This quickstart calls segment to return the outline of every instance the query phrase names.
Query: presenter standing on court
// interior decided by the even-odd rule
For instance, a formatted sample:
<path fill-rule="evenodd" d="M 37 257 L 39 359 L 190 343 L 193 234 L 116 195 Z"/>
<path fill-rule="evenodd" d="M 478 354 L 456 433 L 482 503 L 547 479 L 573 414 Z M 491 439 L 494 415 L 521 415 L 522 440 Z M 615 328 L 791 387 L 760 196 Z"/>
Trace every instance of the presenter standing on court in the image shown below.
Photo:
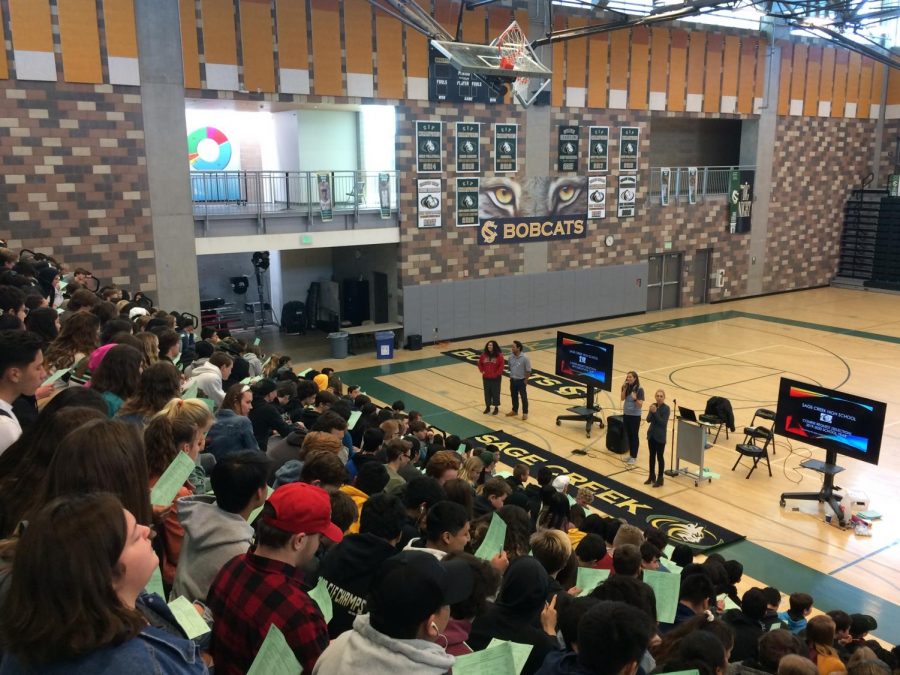
<path fill-rule="evenodd" d="M 485 405 L 484 414 L 488 414 L 492 405 L 493 407 L 492 414 L 497 415 L 500 401 L 501 380 L 504 368 L 504 357 L 496 341 L 490 340 L 486 344 L 478 362 L 478 369 L 482 373 Z"/>
<path fill-rule="evenodd" d="M 639 429 L 645 395 L 640 383 L 638 375 L 635 371 L 628 371 L 625 382 L 621 389 L 621 399 L 623 403 L 623 419 L 625 432 L 629 447 L 630 456 L 625 463 L 635 465 L 639 447 Z"/>
<path fill-rule="evenodd" d="M 664 455 L 668 422 L 670 417 L 670 408 L 665 402 L 665 392 L 660 389 L 655 392 L 655 402 L 650 405 L 646 419 L 649 424 L 647 436 L 649 449 L 649 477 L 643 484 L 662 487 L 665 466 Z"/>
<path fill-rule="evenodd" d="M 505 415 L 511 417 L 518 415 L 519 401 L 520 396 L 522 405 L 522 420 L 527 420 L 528 414 L 527 382 L 532 370 L 529 358 L 523 354 L 523 346 L 520 341 L 514 340 L 511 350 L 512 354 L 509 358 L 510 388 L 512 403 L 512 410 Z"/>

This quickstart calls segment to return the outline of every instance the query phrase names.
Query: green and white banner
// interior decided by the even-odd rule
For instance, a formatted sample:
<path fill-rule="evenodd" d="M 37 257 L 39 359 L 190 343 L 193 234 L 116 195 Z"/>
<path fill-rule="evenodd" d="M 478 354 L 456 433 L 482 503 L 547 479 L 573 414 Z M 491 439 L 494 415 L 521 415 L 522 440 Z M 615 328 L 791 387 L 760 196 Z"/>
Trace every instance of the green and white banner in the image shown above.
<path fill-rule="evenodd" d="M 636 172 L 638 169 L 638 163 L 640 140 L 640 127 L 622 127 L 620 131 L 619 154 L 619 171 Z"/>
<path fill-rule="evenodd" d="M 477 173 L 481 172 L 480 161 L 480 123 L 470 123 L 456 122 L 456 173 Z"/>
<path fill-rule="evenodd" d="M 494 124 L 494 173 L 515 173 L 517 170 L 517 134 L 518 124 Z"/>
<path fill-rule="evenodd" d="M 888 181 L 888 191 L 890 196 L 895 197 L 900 196 L 900 174 L 890 174 Z"/>
<path fill-rule="evenodd" d="M 688 167 L 688 200 L 689 204 L 696 204 L 698 191 L 698 167 Z"/>
<path fill-rule="evenodd" d="M 390 174 L 386 172 L 378 173 L 379 198 L 380 215 L 382 219 L 390 219 Z"/>
<path fill-rule="evenodd" d="M 606 173 L 608 170 L 608 156 L 609 126 L 591 126 L 589 129 L 589 162 L 588 169 L 589 173 Z"/>
<path fill-rule="evenodd" d="M 751 170 L 743 170 L 735 169 L 730 172 L 729 189 L 729 233 L 745 233 L 750 232 L 753 196 L 753 188 L 755 172 Z"/>
<path fill-rule="evenodd" d="M 442 158 L 442 122 L 416 121 L 416 156 L 418 173 L 439 173 L 443 171 Z"/>
<path fill-rule="evenodd" d="M 588 176 L 588 220 L 595 220 L 605 218 L 606 212 L 606 194 L 607 176 Z"/>
<path fill-rule="evenodd" d="M 619 218 L 634 217 L 635 213 L 637 182 L 637 177 L 620 175 L 618 178 L 617 214 Z"/>
<path fill-rule="evenodd" d="M 442 180 L 434 178 L 417 179 L 418 228 L 441 228 L 442 210 L 441 196 Z"/>
<path fill-rule="evenodd" d="M 559 126 L 558 139 L 558 153 L 557 170 L 562 173 L 578 171 L 579 140 L 580 130 L 578 126 L 572 125 Z"/>
<path fill-rule="evenodd" d="M 456 225 L 459 227 L 467 227 L 479 225 L 479 200 L 480 178 L 456 178 L 456 197 L 455 201 L 456 209 Z"/>
<path fill-rule="evenodd" d="M 671 186 L 671 170 L 667 167 L 662 167 L 660 170 L 660 203 L 664 206 L 668 205 Z"/>
<path fill-rule="evenodd" d="M 319 200 L 320 217 L 323 222 L 333 221 L 333 201 L 332 178 L 331 173 L 317 173 L 317 184 Z"/>

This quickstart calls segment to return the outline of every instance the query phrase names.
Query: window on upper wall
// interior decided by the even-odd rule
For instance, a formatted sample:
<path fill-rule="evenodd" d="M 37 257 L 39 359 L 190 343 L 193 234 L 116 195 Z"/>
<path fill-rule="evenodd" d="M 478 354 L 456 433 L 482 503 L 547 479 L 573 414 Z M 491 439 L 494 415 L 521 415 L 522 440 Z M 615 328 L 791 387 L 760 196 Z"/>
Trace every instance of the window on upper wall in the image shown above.
<path fill-rule="evenodd" d="M 650 134 L 650 163 L 651 167 L 722 166 L 739 166 L 741 157 L 742 120 L 729 119 L 699 119 L 675 117 L 655 117 L 651 119 Z"/>
<path fill-rule="evenodd" d="M 380 105 L 365 105 L 360 107 L 361 147 L 362 169 L 369 172 L 388 171 L 393 171 L 396 165 L 395 158 L 396 114 L 394 106 Z"/>

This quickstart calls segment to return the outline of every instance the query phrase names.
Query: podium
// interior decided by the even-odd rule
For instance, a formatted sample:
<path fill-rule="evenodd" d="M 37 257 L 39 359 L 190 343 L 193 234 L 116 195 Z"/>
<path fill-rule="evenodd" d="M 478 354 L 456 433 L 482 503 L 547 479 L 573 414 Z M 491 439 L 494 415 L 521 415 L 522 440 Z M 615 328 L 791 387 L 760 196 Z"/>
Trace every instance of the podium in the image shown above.
<path fill-rule="evenodd" d="M 675 474 L 687 476 L 694 479 L 694 484 L 696 488 L 702 480 L 708 480 L 711 484 L 712 478 L 703 475 L 704 462 L 707 439 L 707 426 L 692 422 L 679 417 L 677 422 Z M 697 465 L 696 473 L 681 466 L 682 462 Z"/>

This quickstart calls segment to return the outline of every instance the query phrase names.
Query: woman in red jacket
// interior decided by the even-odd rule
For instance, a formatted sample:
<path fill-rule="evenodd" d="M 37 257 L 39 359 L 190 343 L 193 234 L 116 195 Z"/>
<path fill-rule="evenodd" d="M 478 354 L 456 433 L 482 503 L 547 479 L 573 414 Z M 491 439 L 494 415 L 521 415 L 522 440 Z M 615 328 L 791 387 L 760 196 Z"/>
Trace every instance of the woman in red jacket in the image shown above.
<path fill-rule="evenodd" d="M 483 384 L 485 404 L 484 414 L 488 414 L 493 404 L 493 415 L 497 415 L 500 401 L 501 380 L 504 368 L 504 357 L 496 341 L 489 340 L 477 363 L 483 378 Z"/>

